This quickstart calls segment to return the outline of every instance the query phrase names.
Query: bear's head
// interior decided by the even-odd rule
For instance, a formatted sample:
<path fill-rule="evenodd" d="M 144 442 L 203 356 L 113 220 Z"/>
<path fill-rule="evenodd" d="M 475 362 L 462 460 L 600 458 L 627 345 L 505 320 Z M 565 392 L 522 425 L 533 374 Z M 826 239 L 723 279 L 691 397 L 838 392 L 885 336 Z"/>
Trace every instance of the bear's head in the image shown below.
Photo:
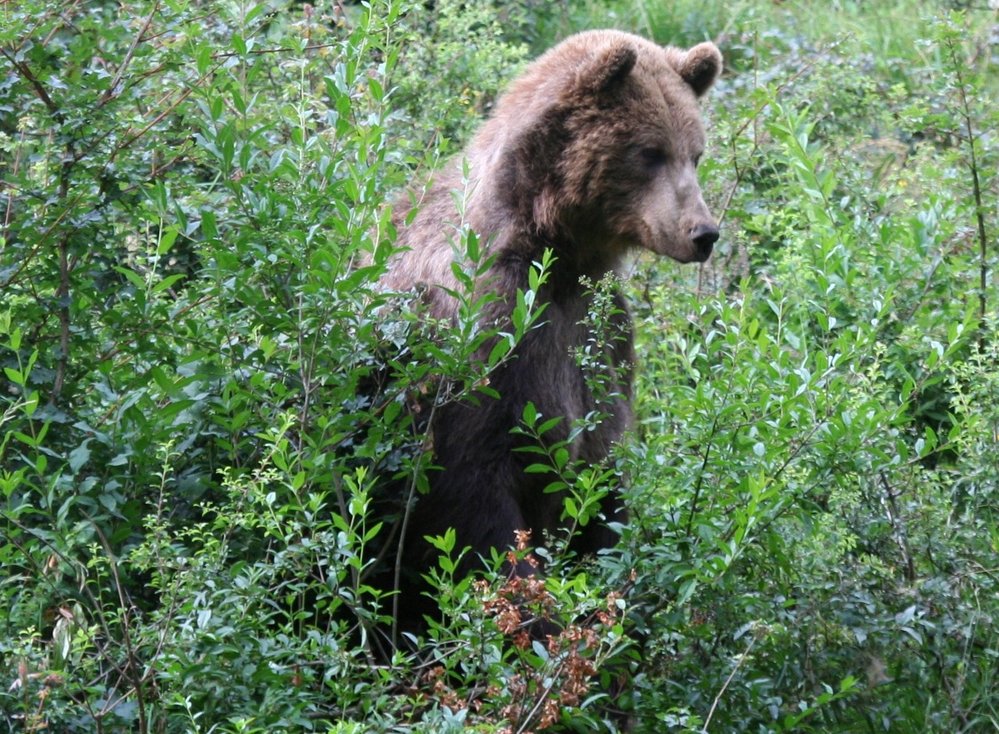
<path fill-rule="evenodd" d="M 570 37 L 533 63 L 499 102 L 495 114 L 477 142 L 505 153 L 494 158 L 503 188 L 495 193 L 545 240 L 571 243 L 574 252 L 557 254 L 574 259 L 583 271 L 612 268 L 625 250 L 638 247 L 684 262 L 706 261 L 720 232 L 703 199 L 695 171 L 706 144 L 697 101 L 721 73 L 722 55 L 712 43 L 702 43 L 687 50 L 659 46 L 640 37 L 617 31 L 590 31 Z"/>

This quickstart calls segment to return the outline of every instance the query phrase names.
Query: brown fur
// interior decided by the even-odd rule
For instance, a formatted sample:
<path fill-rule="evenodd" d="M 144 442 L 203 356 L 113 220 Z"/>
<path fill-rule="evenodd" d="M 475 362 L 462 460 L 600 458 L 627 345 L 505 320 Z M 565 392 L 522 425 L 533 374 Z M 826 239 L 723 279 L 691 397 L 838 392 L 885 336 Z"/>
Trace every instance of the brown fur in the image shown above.
<path fill-rule="evenodd" d="M 536 458 L 513 450 L 524 440 L 510 433 L 530 400 L 543 416 L 564 418 L 548 438 L 564 441 L 573 423 L 597 409 L 608 415 L 595 430 L 583 432 L 571 444 L 571 458 L 600 463 L 630 424 L 631 366 L 634 361 L 630 321 L 622 297 L 615 296 L 619 311 L 605 359 L 614 395 L 599 404 L 571 353 L 592 337 L 586 322 L 591 303 L 580 283 L 580 277 L 598 278 L 618 268 L 628 250 L 641 247 L 683 262 L 705 261 L 719 232 L 702 199 L 694 170 L 705 143 L 697 103 L 721 70 L 721 56 L 713 44 L 703 43 L 687 51 L 664 47 L 619 31 L 591 31 L 570 37 L 531 64 L 498 102 L 494 113 L 463 152 L 435 178 L 410 225 L 402 225 L 410 211 L 403 205 L 394 213 L 404 249 L 392 257 L 383 284 L 402 291 L 425 284 L 428 307 L 437 318 L 454 318 L 457 304 L 445 290 L 459 288 L 451 269 L 455 231 L 460 221 L 451 192 L 463 190 L 462 167 L 470 171 L 463 218 L 497 258 L 482 286 L 500 295 L 485 317 L 494 324 L 506 323 L 515 290 L 526 288 L 529 269 L 548 247 L 558 257 L 540 300 L 548 303 L 543 326 L 527 333 L 512 359 L 489 378 L 500 397 L 443 405 L 433 424 L 435 462 L 442 470 L 432 473 L 430 494 L 419 499 L 408 534 L 406 559 L 418 573 L 433 562 L 434 553 L 421 537 L 455 527 L 458 544 L 488 557 L 490 549 L 511 546 L 516 529 L 530 529 L 536 541 L 559 527 L 562 498 L 542 492 L 550 477 L 523 472 Z M 616 537 L 605 524 L 591 523 L 575 544 L 580 551 L 592 551 L 612 545 Z M 603 504 L 607 521 L 624 521 L 624 510 L 616 497 Z M 403 595 L 404 617 L 420 613 L 416 596 Z M 526 564 L 518 572 L 531 573 Z"/>

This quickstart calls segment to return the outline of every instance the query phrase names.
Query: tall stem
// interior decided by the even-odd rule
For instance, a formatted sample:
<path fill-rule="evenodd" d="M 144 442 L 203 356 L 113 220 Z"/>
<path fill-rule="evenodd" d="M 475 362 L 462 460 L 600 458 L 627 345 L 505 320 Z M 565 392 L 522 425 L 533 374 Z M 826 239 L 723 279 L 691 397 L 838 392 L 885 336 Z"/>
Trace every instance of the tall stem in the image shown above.
<path fill-rule="evenodd" d="M 962 62 L 958 57 L 956 43 L 953 38 L 948 38 L 947 43 L 955 76 L 960 102 L 960 112 L 964 125 L 964 133 L 969 155 L 968 164 L 972 178 L 972 184 L 979 245 L 979 314 L 980 318 L 979 337 L 979 346 L 984 348 L 985 334 L 985 323 L 987 311 L 987 281 L 988 273 L 987 250 L 987 236 L 974 129 L 965 81 L 962 72 Z"/>

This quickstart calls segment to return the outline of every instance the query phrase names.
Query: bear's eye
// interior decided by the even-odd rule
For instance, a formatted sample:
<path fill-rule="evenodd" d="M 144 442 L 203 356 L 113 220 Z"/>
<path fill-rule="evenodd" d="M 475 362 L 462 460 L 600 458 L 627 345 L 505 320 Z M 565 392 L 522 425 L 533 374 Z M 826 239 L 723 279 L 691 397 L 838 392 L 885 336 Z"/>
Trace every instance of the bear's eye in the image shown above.
<path fill-rule="evenodd" d="M 643 163 L 650 168 L 655 168 L 663 166 L 667 163 L 668 157 L 664 150 L 654 147 L 645 147 L 640 150 L 640 156 Z"/>

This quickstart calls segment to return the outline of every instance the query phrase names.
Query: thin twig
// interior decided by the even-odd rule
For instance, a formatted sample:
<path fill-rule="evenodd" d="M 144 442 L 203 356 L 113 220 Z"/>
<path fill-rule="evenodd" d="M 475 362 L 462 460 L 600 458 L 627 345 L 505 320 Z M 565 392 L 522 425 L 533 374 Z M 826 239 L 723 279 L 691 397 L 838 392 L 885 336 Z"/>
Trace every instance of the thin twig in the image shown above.
<path fill-rule="evenodd" d="M 258 49 L 251 49 L 246 51 L 245 55 L 254 55 L 292 52 L 300 50 L 289 47 L 274 47 L 276 48 Z M 340 46 L 339 42 L 337 43 L 313 44 L 302 47 L 301 51 L 309 51 Z M 231 58 L 231 57 L 244 55 L 238 52 L 224 52 L 212 54 L 211 58 L 214 60 Z"/>
<path fill-rule="evenodd" d="M 59 285 L 56 292 L 56 298 L 60 327 L 60 335 L 59 339 L 60 349 L 51 394 L 49 400 L 50 405 L 55 405 L 61 392 L 68 367 L 69 355 L 70 327 L 69 302 L 70 286 L 70 272 L 68 256 L 69 234 L 67 233 L 61 239 L 58 246 L 59 268 Z"/>
<path fill-rule="evenodd" d="M 694 490 L 694 494 L 691 501 L 689 514 L 685 529 L 685 534 L 688 538 L 691 536 L 694 519 L 698 509 L 697 507 L 703 484 L 711 451 L 718 428 L 719 413 L 716 413 L 713 419 L 712 426 L 709 435 L 709 439 L 705 447 L 703 457 Z"/>
<path fill-rule="evenodd" d="M 180 94 L 176 101 L 164 110 L 139 131 L 119 144 L 112 153 L 108 160 L 109 165 L 113 163 L 118 154 L 146 134 L 153 127 L 169 115 L 184 101 L 194 92 L 201 80 L 198 80 L 195 84 L 190 87 Z"/>
<path fill-rule="evenodd" d="M 984 214 L 984 209 L 976 151 L 975 136 L 964 76 L 962 72 L 963 62 L 957 58 L 956 44 L 952 38 L 948 38 L 947 43 L 957 84 L 961 105 L 959 110 L 964 123 L 965 133 L 969 156 L 968 164 L 972 177 L 972 185 L 980 250 L 979 273 L 979 302 L 980 310 L 979 347 L 985 347 L 985 324 L 987 309 L 987 280 L 988 272 L 987 249 L 987 237 Z"/>
<path fill-rule="evenodd" d="M 905 567 L 905 577 L 907 582 L 911 584 L 915 582 L 916 576 L 913 558 L 909 545 L 903 518 L 898 508 L 896 500 L 897 496 L 890 484 L 885 471 L 880 471 L 879 476 L 886 496 L 885 507 L 888 518 L 896 543 L 902 553 Z"/>
<path fill-rule="evenodd" d="M 51 115 L 60 123 L 64 122 L 60 108 L 50 96 L 44 86 L 34 75 L 26 63 L 20 62 L 4 48 L 0 48 L 0 52 L 23 78 L 28 82 Z"/>
<path fill-rule="evenodd" d="M 125 647 L 126 663 L 122 671 L 124 678 L 132 687 L 136 695 L 138 731 L 144 733 L 148 731 L 147 720 L 143 690 L 145 678 L 140 665 L 136 649 L 131 638 L 128 619 L 133 605 L 128 597 L 118 571 L 118 562 L 107 539 L 96 522 L 92 525 L 107 555 L 109 569 L 113 579 L 121 611 L 121 619 L 122 641 Z M 115 707 L 127 697 L 127 692 L 114 702 Z M 109 704 L 113 698 L 108 696 Z M 113 707 L 108 705 L 108 712 Z"/>
<path fill-rule="evenodd" d="M 414 470 L 408 489 L 402 517 L 396 555 L 393 572 L 393 590 L 398 591 L 401 584 L 401 575 L 404 562 L 405 543 L 409 522 L 416 496 L 416 490 L 418 470 Z M 432 431 L 435 413 L 439 405 L 443 404 L 447 380 L 443 379 L 438 382 L 437 393 L 431 406 L 430 413 L 426 424 L 428 433 Z M 394 593 L 392 600 L 392 616 L 391 643 L 393 647 L 398 647 L 399 593 Z M 427 445 L 425 440 L 417 456 L 417 467 L 420 464 Z"/>
<path fill-rule="evenodd" d="M 702 728 L 702 732 L 707 732 L 711 720 L 722 697 L 735 676 L 739 669 L 748 657 L 756 641 L 755 635 L 753 635 L 745 651 L 738 656 L 736 664 L 714 699 Z"/>
<path fill-rule="evenodd" d="M 160 0 L 156 0 L 145 22 L 134 38 L 126 53 L 124 58 L 118 69 L 114 78 L 99 100 L 97 106 L 98 108 L 102 107 L 117 95 L 116 90 L 121 83 L 123 75 L 129 66 L 134 56 L 134 54 L 139 44 L 143 39 L 144 35 L 149 28 L 159 7 Z"/>

